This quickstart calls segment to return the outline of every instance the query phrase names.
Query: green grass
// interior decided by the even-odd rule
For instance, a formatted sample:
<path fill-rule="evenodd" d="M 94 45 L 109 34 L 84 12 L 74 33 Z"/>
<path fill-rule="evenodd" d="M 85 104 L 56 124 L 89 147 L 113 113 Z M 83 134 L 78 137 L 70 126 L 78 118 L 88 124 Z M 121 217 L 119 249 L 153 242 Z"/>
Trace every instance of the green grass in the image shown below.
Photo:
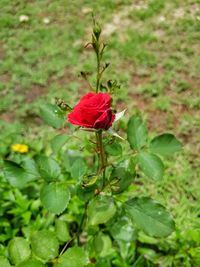
<path fill-rule="evenodd" d="M 88 89 L 85 83 L 78 75 L 81 70 L 92 72 L 96 63 L 90 49 L 84 49 L 84 45 L 89 41 L 92 22 L 90 10 L 95 13 L 103 28 L 109 25 L 115 29 L 111 35 L 104 32 L 105 40 L 108 45 L 105 55 L 106 60 L 112 64 L 105 75 L 105 80 L 112 75 L 122 84 L 122 88 L 115 97 L 116 108 L 128 106 L 128 115 L 132 114 L 132 110 L 140 109 L 148 118 L 150 128 L 156 133 L 160 133 L 165 130 L 174 132 L 182 141 L 184 145 L 183 153 L 176 158 L 176 162 L 169 162 L 165 178 L 156 188 L 144 179 L 138 190 L 151 195 L 169 207 L 173 214 L 177 225 L 178 234 L 166 240 L 171 246 L 180 247 L 180 258 L 183 244 L 187 243 L 188 230 L 199 232 L 200 179 L 199 143 L 200 113 L 200 54 L 199 32 L 200 28 L 200 8 L 193 8 L 200 5 L 198 0 L 188 1 L 164 1 L 160 0 L 144 1 L 144 5 L 134 4 L 129 0 L 111 1 L 107 0 L 95 1 L 47 1 L 17 1 L 1 0 L 0 5 L 0 97 L 1 139 L 4 143 L 1 150 L 20 139 L 35 146 L 39 149 L 45 135 L 49 130 L 38 118 L 40 104 L 47 102 L 54 103 L 54 97 L 61 97 L 71 105 Z M 200 247 L 200 238 L 195 241 L 191 241 L 193 249 Z M 30 19 L 26 22 L 19 22 L 20 15 L 27 15 Z M 188 255 L 195 252 L 186 247 Z M 49 18 L 49 24 L 44 23 L 45 17 Z M 117 16 L 121 19 L 116 22 L 113 16 Z M 20 124 L 24 130 L 20 131 Z"/>

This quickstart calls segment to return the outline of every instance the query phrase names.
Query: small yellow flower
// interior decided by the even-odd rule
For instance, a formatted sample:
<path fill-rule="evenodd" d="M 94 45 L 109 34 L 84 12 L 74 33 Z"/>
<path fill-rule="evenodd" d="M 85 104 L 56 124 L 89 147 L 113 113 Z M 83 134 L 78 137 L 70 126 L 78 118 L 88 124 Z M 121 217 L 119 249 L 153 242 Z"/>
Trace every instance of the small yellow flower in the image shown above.
<path fill-rule="evenodd" d="M 12 151 L 20 153 L 27 153 L 29 151 L 29 147 L 27 145 L 23 144 L 13 144 L 11 147 Z"/>

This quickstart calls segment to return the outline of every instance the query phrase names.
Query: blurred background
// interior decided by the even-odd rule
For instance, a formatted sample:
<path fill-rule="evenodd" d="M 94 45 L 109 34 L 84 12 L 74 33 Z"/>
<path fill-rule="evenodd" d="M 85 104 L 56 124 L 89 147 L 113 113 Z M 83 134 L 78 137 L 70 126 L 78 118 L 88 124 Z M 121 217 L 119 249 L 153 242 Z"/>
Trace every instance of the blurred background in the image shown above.
<path fill-rule="evenodd" d="M 42 0 L 38 1 L 26 0 L 0 0 L 0 119 L 1 134 L 0 132 L 1 151 L 9 150 L 10 145 L 14 142 L 23 142 L 36 147 L 42 146 L 43 139 L 54 131 L 45 126 L 39 115 L 39 107 L 44 103 L 55 103 L 55 97 L 64 99 L 69 105 L 73 106 L 81 95 L 89 90 L 88 86 L 80 75 L 80 71 L 86 71 L 91 73 L 90 80 L 94 81 L 95 63 L 95 57 L 90 48 L 83 48 L 91 40 L 92 24 L 92 12 L 100 23 L 103 31 L 103 39 L 107 46 L 105 52 L 104 60 L 110 63 L 104 79 L 116 79 L 121 86 L 114 97 L 117 111 L 127 107 L 128 118 L 136 108 L 143 112 L 148 122 L 148 126 L 153 133 L 172 132 L 184 143 L 183 153 L 177 157 L 175 164 L 169 163 L 165 179 L 156 187 L 148 183 L 148 189 L 144 186 L 139 189 L 152 195 L 170 208 L 176 219 L 176 223 L 183 235 L 182 240 L 188 240 L 188 229 L 194 229 L 194 233 L 200 229 L 200 167 L 199 155 L 200 151 L 200 21 L 200 0 L 151 0 L 147 1 L 113 0 L 78 0 L 74 1 L 64 0 Z M 200 235 L 198 231 L 197 245 L 200 246 Z"/>

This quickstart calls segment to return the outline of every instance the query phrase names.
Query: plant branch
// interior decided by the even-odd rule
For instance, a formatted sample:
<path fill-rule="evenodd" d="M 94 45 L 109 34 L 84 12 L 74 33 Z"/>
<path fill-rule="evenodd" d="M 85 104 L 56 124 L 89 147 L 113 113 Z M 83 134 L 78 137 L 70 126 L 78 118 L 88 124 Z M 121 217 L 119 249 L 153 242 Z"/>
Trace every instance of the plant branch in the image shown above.
<path fill-rule="evenodd" d="M 99 171 L 98 171 L 99 173 L 103 172 L 103 187 L 102 185 L 103 189 L 105 185 L 105 173 L 107 165 L 107 159 L 104 148 L 102 137 L 102 130 L 96 133 L 97 146 L 97 150 L 99 158 Z"/>
<path fill-rule="evenodd" d="M 101 75 L 100 70 L 100 61 L 99 48 L 96 52 L 97 63 L 97 67 L 96 82 L 96 93 L 98 93 L 100 82 Z"/>
<path fill-rule="evenodd" d="M 60 256 L 64 253 L 68 246 L 72 241 L 74 238 L 74 237 L 70 239 L 65 245 L 59 255 Z"/>

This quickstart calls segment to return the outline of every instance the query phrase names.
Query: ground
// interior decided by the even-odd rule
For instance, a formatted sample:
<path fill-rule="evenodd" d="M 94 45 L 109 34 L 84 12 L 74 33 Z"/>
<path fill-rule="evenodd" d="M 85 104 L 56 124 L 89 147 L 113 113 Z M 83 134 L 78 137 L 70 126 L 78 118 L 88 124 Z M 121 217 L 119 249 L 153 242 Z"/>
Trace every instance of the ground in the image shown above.
<path fill-rule="evenodd" d="M 40 137 L 45 130 L 42 121 L 39 116 L 39 108 L 42 103 L 47 102 L 54 103 L 55 96 L 62 98 L 72 106 L 83 93 L 88 91 L 87 85 L 80 75 L 80 71 L 94 72 L 95 61 L 90 48 L 83 48 L 91 40 L 92 18 L 92 11 L 102 25 L 104 42 L 107 43 L 105 61 L 110 62 L 105 78 L 117 79 L 121 86 L 121 90 L 114 96 L 117 110 L 127 107 L 127 119 L 137 108 L 143 113 L 153 134 L 158 134 L 164 131 L 173 132 L 183 143 L 183 151 L 173 162 L 169 162 L 164 180 L 156 187 L 152 184 L 145 185 L 145 177 L 140 190 L 153 196 L 166 205 L 172 212 L 177 224 L 183 232 L 192 227 L 199 229 L 200 179 L 200 161 L 198 157 L 200 150 L 200 53 L 199 33 L 200 29 L 200 2 L 196 0 L 189 0 L 165 1 L 159 0 L 145 1 L 113 0 L 85 1 L 81 0 L 73 1 L 60 0 L 56 1 L 47 0 L 39 1 L 15 1 L 1 0 L 0 5 L 1 16 L 0 21 L 0 98 L 0 116 L 2 129 L 6 129 L 10 124 L 21 133 L 23 128 L 23 136 L 27 142 Z M 91 74 L 91 82 L 95 76 Z"/>

